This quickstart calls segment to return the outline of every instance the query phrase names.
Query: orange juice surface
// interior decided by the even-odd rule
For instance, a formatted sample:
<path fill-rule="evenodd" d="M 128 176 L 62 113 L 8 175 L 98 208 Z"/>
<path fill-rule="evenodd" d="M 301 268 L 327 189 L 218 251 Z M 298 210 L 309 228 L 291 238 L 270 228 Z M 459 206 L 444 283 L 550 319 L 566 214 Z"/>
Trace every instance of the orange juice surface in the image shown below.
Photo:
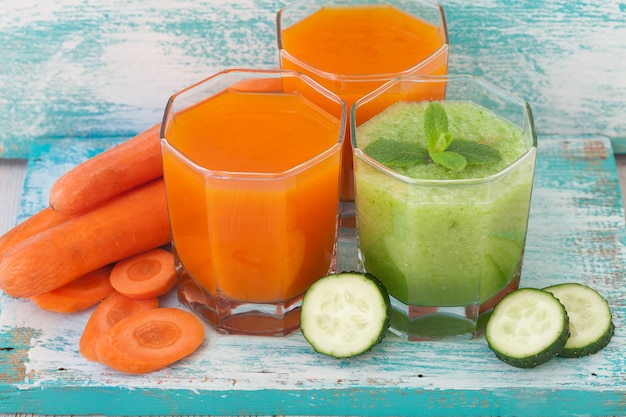
<path fill-rule="evenodd" d="M 169 210 L 175 253 L 187 271 L 208 293 L 246 302 L 274 302 L 292 299 L 305 291 L 312 282 L 328 272 L 332 259 L 337 219 L 339 174 L 341 161 L 339 137 L 340 121 L 303 97 L 289 94 L 225 92 L 175 115 L 165 137 L 170 144 L 208 172 L 183 164 L 174 152 L 164 147 L 164 174 L 167 185 Z M 325 151 L 324 157 L 302 169 L 297 169 L 288 175 L 279 173 L 299 166 Z M 265 179 L 250 175 L 232 173 L 265 173 Z"/>
<path fill-rule="evenodd" d="M 298 59 L 320 70 L 335 74 L 347 75 L 390 74 L 410 69 L 438 50 L 445 43 L 445 37 L 439 28 L 389 5 L 366 5 L 350 7 L 327 6 L 320 9 L 301 21 L 283 30 L 281 34 L 282 48 Z"/>

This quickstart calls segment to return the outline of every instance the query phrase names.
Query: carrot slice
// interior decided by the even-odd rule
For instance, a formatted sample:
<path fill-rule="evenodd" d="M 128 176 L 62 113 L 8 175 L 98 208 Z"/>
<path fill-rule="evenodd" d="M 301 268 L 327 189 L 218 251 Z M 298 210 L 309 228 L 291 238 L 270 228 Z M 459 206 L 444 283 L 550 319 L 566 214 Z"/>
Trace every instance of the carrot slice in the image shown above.
<path fill-rule="evenodd" d="M 46 207 L 12 228 L 0 237 L 0 256 L 12 247 L 26 239 L 42 231 L 55 226 L 69 219 L 70 217 L 62 214 L 48 207 Z"/>
<path fill-rule="evenodd" d="M 50 291 L 60 287 L 89 272 L 128 257 L 170 243 L 170 233 L 164 184 L 161 178 L 124 194 L 110 202 L 93 210 L 72 218 L 54 227 L 43 231 L 23 241 L 4 253 L 0 261 L 0 288 L 10 295 L 16 297 L 28 297 Z"/>
<path fill-rule="evenodd" d="M 96 304 L 114 291 L 109 278 L 113 266 L 109 265 L 88 273 L 65 285 L 49 292 L 29 297 L 33 302 L 41 308 L 45 310 L 62 313 L 71 313 L 84 310 Z"/>
<path fill-rule="evenodd" d="M 122 320 L 111 327 L 98 341 L 96 345 L 96 352 L 99 361 L 113 369 L 127 373 L 140 374 L 156 371 L 174 363 L 195 351 L 203 341 L 205 336 L 204 326 L 194 314 L 174 307 L 154 309 L 138 313 Z"/>
<path fill-rule="evenodd" d="M 54 210 L 67 215 L 82 213 L 101 205 L 117 195 L 158 178 L 162 176 L 162 164 L 160 144 L 160 124 L 157 124 L 130 139 L 87 160 L 76 166 L 57 179 L 51 188 L 49 197 L 50 205 Z"/>
<path fill-rule="evenodd" d="M 176 283 L 176 276 L 173 255 L 170 251 L 158 248 L 131 257 L 117 262 L 113 268 L 110 276 L 111 284 L 119 293 L 131 298 L 141 299 L 155 297 L 165 294 L 171 290 Z"/>
<path fill-rule="evenodd" d="M 85 358 L 91 361 L 98 361 L 96 350 L 96 345 L 99 339 L 105 334 L 108 329 L 121 320 L 143 311 L 158 308 L 159 302 L 157 298 L 153 298 L 141 300 L 132 299 L 113 291 L 110 295 L 105 298 L 94 310 L 90 316 L 84 329 L 79 342 L 79 351 Z"/>

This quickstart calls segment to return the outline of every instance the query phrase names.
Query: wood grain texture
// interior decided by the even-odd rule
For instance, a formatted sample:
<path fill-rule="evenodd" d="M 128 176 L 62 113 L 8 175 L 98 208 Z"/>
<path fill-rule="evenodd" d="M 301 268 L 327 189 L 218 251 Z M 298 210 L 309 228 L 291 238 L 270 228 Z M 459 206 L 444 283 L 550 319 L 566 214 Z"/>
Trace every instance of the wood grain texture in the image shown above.
<path fill-rule="evenodd" d="M 33 139 L 40 137 L 84 137 L 131 136 L 159 121 L 168 97 L 173 93 L 219 70 L 231 67 L 265 68 L 277 66 L 275 14 L 288 0 L 170 1 L 154 0 L 93 2 L 86 0 L 13 1 L 0 0 L 0 39 L 2 58 L 0 69 L 0 158 L 26 157 Z M 533 108 L 539 132 L 543 134 L 602 134 L 610 137 L 617 151 L 626 151 L 626 120 L 624 113 L 626 90 L 626 3 L 622 0 L 553 0 L 538 2 L 531 0 L 441 0 L 447 16 L 451 44 L 449 72 L 478 75 L 528 100 Z"/>
<path fill-rule="evenodd" d="M 607 1 L 583 0 L 554 0 L 538 2 L 531 0 L 490 0 L 482 1 L 444 0 L 450 35 L 450 72 L 463 72 L 480 76 L 526 99 L 532 106 L 538 131 L 542 134 L 577 134 L 584 133 L 601 134 L 612 137 L 615 150 L 623 152 L 626 141 L 626 58 L 626 4 L 623 0 Z"/>
<path fill-rule="evenodd" d="M 546 416 L 605 416 L 626 414 L 626 374 L 624 329 L 626 308 L 622 281 L 626 259 L 624 213 L 610 140 L 603 136 L 541 137 L 540 142 L 522 286 L 541 287 L 562 282 L 581 282 L 592 286 L 609 299 L 617 329 L 613 340 L 601 353 L 580 359 L 557 358 L 531 371 L 513 368 L 495 359 L 483 339 L 463 342 L 425 343 L 406 342 L 390 335 L 370 353 L 348 360 L 337 360 L 314 353 L 299 332 L 284 338 L 221 336 L 207 328 L 208 339 L 195 354 L 167 369 L 144 376 L 126 376 L 80 358 L 77 343 L 90 311 L 66 316 L 42 311 L 27 301 L 0 295 L 0 411 L 8 413 L 134 415 L 336 415 L 472 416 L 487 415 Z M 63 139 L 38 139 L 32 153 L 22 206 L 23 216 L 46 205 L 48 177 L 56 175 L 62 166 L 78 162 L 107 147 L 107 140 Z M 172 294 L 163 300 L 164 305 L 180 306 Z"/>
<path fill-rule="evenodd" d="M 87 0 L 13 1 L 0 1 L 0 41 L 2 45 L 3 61 L 0 72 L 0 157 L 26 157 L 33 137 L 95 137 L 117 135 L 131 136 L 161 120 L 168 97 L 173 93 L 219 70 L 231 67 L 275 67 L 277 63 L 275 32 L 275 12 L 287 2 L 269 0 L 199 1 L 173 1 L 149 0 L 137 2 L 118 0 L 95 3 Z"/>

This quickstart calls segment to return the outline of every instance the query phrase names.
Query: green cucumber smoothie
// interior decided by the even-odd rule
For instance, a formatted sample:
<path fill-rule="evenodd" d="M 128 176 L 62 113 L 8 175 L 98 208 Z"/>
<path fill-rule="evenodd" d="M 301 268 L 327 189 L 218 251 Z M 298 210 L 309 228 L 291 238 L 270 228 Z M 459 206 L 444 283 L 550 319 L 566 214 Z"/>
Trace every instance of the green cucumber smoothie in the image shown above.
<path fill-rule="evenodd" d="M 424 124 L 424 115 L 429 102 L 399 102 L 356 128 L 355 175 L 357 225 L 360 257 L 364 268 L 382 281 L 393 298 L 409 306 L 437 307 L 478 305 L 486 302 L 519 276 L 525 241 L 534 169 L 535 151 L 532 138 L 520 128 L 483 107 L 468 101 L 440 101 L 447 115 L 449 135 L 456 140 L 481 144 L 498 151 L 499 160 L 473 163 L 468 151 L 467 165 L 460 169 L 452 169 L 429 160 L 418 164 L 389 168 L 367 156 L 368 146 L 378 140 L 389 140 L 428 147 Z"/>

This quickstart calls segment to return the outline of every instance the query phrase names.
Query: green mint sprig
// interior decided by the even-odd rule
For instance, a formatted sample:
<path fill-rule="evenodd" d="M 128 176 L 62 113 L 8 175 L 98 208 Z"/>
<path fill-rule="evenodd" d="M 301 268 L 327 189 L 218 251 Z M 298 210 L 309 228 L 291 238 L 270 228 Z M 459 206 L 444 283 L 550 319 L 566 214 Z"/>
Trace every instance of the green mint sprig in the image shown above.
<path fill-rule="evenodd" d="M 426 148 L 417 143 L 411 142 L 401 142 L 384 138 L 378 139 L 364 148 L 365 153 L 382 164 L 391 168 L 405 168 L 416 165 L 435 163 L 457 172 L 463 170 L 468 165 L 489 163 L 499 161 L 501 156 L 499 151 L 487 145 L 460 139 L 453 138 L 449 130 L 447 114 L 443 106 L 437 102 L 430 102 L 424 114 L 424 129 L 426 140 Z"/>

